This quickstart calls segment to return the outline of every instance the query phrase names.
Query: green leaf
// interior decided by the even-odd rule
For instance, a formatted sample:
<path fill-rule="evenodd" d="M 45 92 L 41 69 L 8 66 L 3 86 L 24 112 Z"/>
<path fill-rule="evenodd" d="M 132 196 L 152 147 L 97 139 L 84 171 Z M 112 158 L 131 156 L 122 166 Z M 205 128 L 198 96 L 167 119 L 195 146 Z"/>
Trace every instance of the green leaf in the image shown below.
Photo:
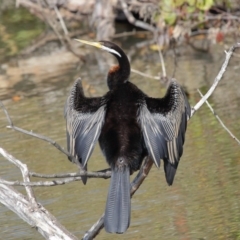
<path fill-rule="evenodd" d="M 197 5 L 196 3 L 197 8 L 203 11 L 207 11 L 208 10 L 212 7 L 214 2 L 212 1 L 214 0 L 197 0 Z"/>

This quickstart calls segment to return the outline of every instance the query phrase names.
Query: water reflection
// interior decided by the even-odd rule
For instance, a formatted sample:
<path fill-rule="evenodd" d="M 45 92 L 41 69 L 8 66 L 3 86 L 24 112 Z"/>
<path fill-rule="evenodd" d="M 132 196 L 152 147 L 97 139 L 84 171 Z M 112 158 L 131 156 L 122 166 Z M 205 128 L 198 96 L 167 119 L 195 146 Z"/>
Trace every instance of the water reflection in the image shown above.
<path fill-rule="evenodd" d="M 152 168 L 149 176 L 139 190 L 132 199 L 132 215 L 131 226 L 125 235 L 113 235 L 101 232 L 97 239 L 172 239 L 238 239 L 240 235 L 240 190 L 239 186 L 240 158 L 239 147 L 235 141 L 231 139 L 218 123 L 207 107 L 203 106 L 189 122 L 183 156 L 173 186 L 169 188 L 165 181 L 163 169 Z M 54 139 L 65 147 L 65 123 L 63 117 L 63 106 L 70 87 L 77 75 L 81 75 L 84 87 L 89 96 L 102 95 L 107 90 L 105 82 L 105 71 L 100 72 L 96 60 L 91 56 L 87 65 L 52 84 L 51 81 L 36 85 L 33 89 L 25 89 L 26 96 L 19 101 L 15 102 L 10 99 L 20 89 L 15 89 L 4 95 L 4 101 L 15 124 L 20 127 L 46 135 Z M 90 179 L 85 187 L 79 182 L 56 187 L 46 188 L 36 188 L 36 195 L 39 201 L 68 229 L 80 238 L 100 216 L 104 210 L 109 180 Z M 24 161 L 31 170 L 43 173 L 52 173 L 76 171 L 76 167 L 67 160 L 65 156 L 48 144 L 39 140 L 6 129 L 7 122 L 4 115 L 0 113 L 0 145 L 16 157 Z M 192 105 L 199 100 L 199 95 L 195 92 L 196 87 L 206 92 L 219 69 L 224 57 L 222 47 L 215 47 L 209 54 L 191 54 L 180 56 L 176 76 L 177 80 L 186 87 L 189 92 Z M 214 108 L 226 124 L 236 135 L 240 137 L 239 89 L 235 87 L 238 81 L 239 69 L 235 69 L 237 59 L 233 59 L 228 69 L 225 77 L 210 100 Z M 1 237 L 5 239 L 43 239 L 34 230 L 3 206 L 0 206 Z M 132 67 L 156 76 L 160 68 L 156 55 L 145 57 L 140 54 L 132 58 Z M 149 80 L 132 73 L 132 81 L 144 91 L 155 97 L 162 95 L 164 91 L 156 80 Z M 20 179 L 21 175 L 16 168 L 0 157 L 0 177 L 11 180 Z M 97 146 L 89 162 L 89 170 L 102 169 L 108 167 Z M 172 54 L 165 55 L 168 73 L 173 70 Z"/>

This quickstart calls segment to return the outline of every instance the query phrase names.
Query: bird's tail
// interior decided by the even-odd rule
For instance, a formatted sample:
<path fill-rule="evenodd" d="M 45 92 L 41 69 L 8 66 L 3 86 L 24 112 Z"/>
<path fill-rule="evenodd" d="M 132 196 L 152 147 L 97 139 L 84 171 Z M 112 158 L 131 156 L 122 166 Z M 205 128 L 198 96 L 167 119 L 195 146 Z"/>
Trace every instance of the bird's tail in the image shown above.
<path fill-rule="evenodd" d="M 118 167 L 112 168 L 111 179 L 108 195 L 106 206 L 104 221 L 105 230 L 110 233 L 122 233 L 126 231 L 129 226 L 130 222 L 131 203 L 130 194 L 130 172 L 128 166 L 123 166 L 119 168 Z"/>
<path fill-rule="evenodd" d="M 84 185 L 86 185 L 87 181 L 87 176 L 82 176 L 81 178 Z M 84 168 L 83 166 L 83 170 L 87 172 L 87 163 Z"/>
<path fill-rule="evenodd" d="M 164 161 L 164 168 L 166 180 L 168 184 L 168 185 L 172 185 L 173 183 L 173 182 L 176 172 L 178 165 L 178 163 L 177 162 L 173 164 L 171 164 L 166 158 Z"/>

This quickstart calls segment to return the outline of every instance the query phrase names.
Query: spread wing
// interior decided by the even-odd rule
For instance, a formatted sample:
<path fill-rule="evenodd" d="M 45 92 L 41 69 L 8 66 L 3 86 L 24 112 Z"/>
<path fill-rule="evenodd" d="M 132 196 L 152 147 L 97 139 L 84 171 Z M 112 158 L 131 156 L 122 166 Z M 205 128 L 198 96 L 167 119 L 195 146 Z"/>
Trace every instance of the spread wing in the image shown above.
<path fill-rule="evenodd" d="M 149 154 L 158 168 L 160 165 L 160 159 L 164 159 L 164 168 L 167 182 L 170 186 L 173 181 L 178 164 L 183 152 L 183 146 L 185 138 L 185 133 L 187 125 L 187 121 L 191 113 L 191 109 L 185 94 L 181 87 L 174 81 L 172 81 L 164 98 L 158 99 L 146 97 L 145 104 L 141 105 L 139 113 L 139 121 L 141 125 L 145 143 Z"/>
<path fill-rule="evenodd" d="M 66 121 L 67 143 L 67 147 L 70 154 L 75 157 L 84 168 L 92 152 L 101 132 L 105 117 L 105 102 L 103 97 L 93 98 L 86 98 L 84 95 L 81 82 L 81 79 L 77 79 L 74 84 L 71 90 L 70 89 L 70 94 L 66 102 L 64 112 Z"/>

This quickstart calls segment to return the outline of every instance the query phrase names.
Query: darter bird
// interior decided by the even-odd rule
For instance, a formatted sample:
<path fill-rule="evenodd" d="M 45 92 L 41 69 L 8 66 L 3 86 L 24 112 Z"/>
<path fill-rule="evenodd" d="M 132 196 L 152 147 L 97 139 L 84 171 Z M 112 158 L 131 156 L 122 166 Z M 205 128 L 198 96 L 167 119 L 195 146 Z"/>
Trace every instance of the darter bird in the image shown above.
<path fill-rule="evenodd" d="M 181 155 L 182 156 L 188 117 L 189 119 L 191 112 L 189 103 L 183 90 L 173 78 L 170 82 L 166 95 L 162 98 L 150 98 L 135 85 L 129 81 L 130 73 L 130 64 L 126 55 L 120 47 L 110 41 L 90 42 L 82 40 L 78 40 L 79 42 L 94 46 L 110 53 L 117 58 L 118 65 L 111 67 L 107 76 L 107 82 L 109 90 L 104 96 L 91 98 L 85 97 L 80 78 L 76 81 L 70 91 L 65 107 L 65 113 L 67 133 L 67 146 L 68 150 L 79 162 L 86 170 L 87 162 L 90 157 L 96 143 L 99 141 L 100 147 L 107 162 L 111 168 L 111 177 L 109 190 L 105 209 L 104 224 L 106 231 L 112 233 L 123 233 L 128 229 L 130 222 L 131 203 L 130 200 L 130 175 L 135 171 L 139 170 L 143 160 L 147 156 L 151 158 L 157 167 L 160 167 L 160 160 L 163 160 L 166 180 L 169 185 L 172 185 Z"/>

